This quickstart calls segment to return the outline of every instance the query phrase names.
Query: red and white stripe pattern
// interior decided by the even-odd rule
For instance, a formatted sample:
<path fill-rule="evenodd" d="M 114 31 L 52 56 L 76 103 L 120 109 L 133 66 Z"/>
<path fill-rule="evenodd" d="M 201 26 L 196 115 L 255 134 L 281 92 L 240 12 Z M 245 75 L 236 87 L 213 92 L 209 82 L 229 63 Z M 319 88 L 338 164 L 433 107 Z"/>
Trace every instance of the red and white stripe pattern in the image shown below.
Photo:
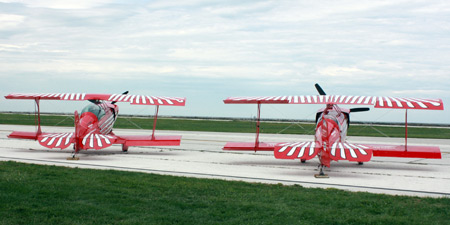
<path fill-rule="evenodd" d="M 97 104 L 104 109 L 105 114 L 98 122 L 98 128 L 100 129 L 100 133 L 105 135 L 109 134 L 112 130 L 115 122 L 118 116 L 117 112 L 115 115 L 113 112 L 114 109 L 110 108 L 109 107 L 110 104 L 106 104 L 104 101 L 103 103 Z"/>
<path fill-rule="evenodd" d="M 105 148 L 110 146 L 115 143 L 116 139 L 118 139 L 114 136 L 100 134 L 92 132 L 86 135 L 82 138 L 81 147 L 84 149 L 96 149 L 96 150 Z"/>
<path fill-rule="evenodd" d="M 13 93 L 4 97 L 10 99 L 31 99 L 54 100 L 82 101 L 85 100 L 100 100 L 122 102 L 128 102 L 132 104 L 141 105 L 160 105 L 181 106 L 185 105 L 186 98 L 176 97 L 159 97 L 144 95 L 133 95 L 111 94 L 97 94 L 75 93 L 44 93 L 36 94 L 32 93 L 28 94 L 24 93 Z"/>
<path fill-rule="evenodd" d="M 308 160 L 314 158 L 319 152 L 322 148 L 318 142 L 313 142 L 304 142 L 282 143 L 276 144 L 274 152 L 275 158 L 282 159 L 299 159 Z M 344 160 L 362 162 L 366 162 L 371 160 L 372 154 L 372 150 L 368 147 L 363 145 L 357 144 L 353 144 L 346 142 L 335 142 L 332 146 L 327 148 L 329 152 L 331 159 L 336 161 L 340 160 Z"/>
<path fill-rule="evenodd" d="M 301 159 L 308 160 L 314 158 L 318 153 L 320 149 L 320 148 L 316 142 L 295 142 L 293 143 L 280 143 L 275 146 L 274 153 L 275 158 L 282 159 Z"/>
<path fill-rule="evenodd" d="M 230 97 L 224 100 L 225 105 L 226 104 L 260 104 L 258 103 L 265 104 L 289 104 L 291 99 L 294 96 L 269 96 L 267 97 Z"/>
<path fill-rule="evenodd" d="M 267 104 L 338 104 L 363 105 L 372 105 L 376 108 L 414 109 L 443 110 L 443 103 L 441 99 L 408 98 L 377 96 L 355 96 L 333 95 L 304 95 L 300 96 L 283 96 L 261 97 L 231 97 L 223 101 L 229 104 L 254 104 L 258 103 Z"/>
<path fill-rule="evenodd" d="M 49 148 L 57 148 L 64 149 L 71 145 L 70 144 L 74 142 L 74 134 L 72 133 L 53 133 L 49 134 L 44 134 L 39 136 L 38 139 L 39 143 L 43 146 Z"/>
<path fill-rule="evenodd" d="M 173 97 L 159 97 L 144 95 L 130 95 L 114 94 L 109 97 L 108 101 L 126 102 L 130 102 L 131 104 L 144 105 L 165 105 L 180 106 L 184 106 L 185 104 L 185 98 Z"/>
<path fill-rule="evenodd" d="M 78 101 L 82 100 L 86 100 L 86 94 L 84 93 L 15 93 L 5 96 L 5 98 L 10 99 L 37 99 L 56 100 L 78 100 Z"/>
<path fill-rule="evenodd" d="M 116 119 L 117 119 L 117 115 L 115 118 L 114 115 L 106 115 L 100 120 L 98 125 L 100 130 L 100 133 L 103 134 L 108 134 L 111 132 Z M 110 113 L 108 114 L 113 114 L 111 113 Z"/>
<path fill-rule="evenodd" d="M 362 162 L 369 162 L 372 156 L 372 150 L 368 147 L 363 145 L 357 144 L 353 144 L 346 142 L 336 142 L 328 149 L 330 152 L 330 157 L 331 159 L 336 161 L 340 160 L 344 160 Z"/>

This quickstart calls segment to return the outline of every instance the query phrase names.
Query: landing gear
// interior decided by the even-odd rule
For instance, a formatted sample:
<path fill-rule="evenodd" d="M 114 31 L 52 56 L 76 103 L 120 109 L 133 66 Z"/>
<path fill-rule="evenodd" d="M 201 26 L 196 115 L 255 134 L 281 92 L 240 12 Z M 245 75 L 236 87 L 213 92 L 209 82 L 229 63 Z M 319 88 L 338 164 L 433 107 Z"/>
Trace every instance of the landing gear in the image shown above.
<path fill-rule="evenodd" d="M 358 162 L 358 165 L 363 165 L 363 162 Z"/>
<path fill-rule="evenodd" d="M 319 174 L 315 174 L 314 177 L 317 178 L 329 178 L 329 176 L 323 172 L 323 169 L 324 165 L 328 163 L 329 166 L 330 164 L 329 165 L 330 161 L 329 154 L 327 151 L 327 142 L 324 142 L 323 145 L 323 150 L 318 153 L 318 157 L 320 162 L 318 166 L 319 170 Z"/>
<path fill-rule="evenodd" d="M 305 159 L 301 159 L 301 163 L 306 163 L 306 160 Z"/>
<path fill-rule="evenodd" d="M 67 160 L 79 160 L 79 157 L 76 156 L 76 152 L 74 151 L 72 154 L 72 156 L 67 158 Z"/>
<path fill-rule="evenodd" d="M 78 113 L 76 110 L 74 113 L 75 133 L 74 131 L 75 137 L 73 138 L 75 138 L 73 147 L 74 151 L 72 153 L 72 157 L 68 157 L 67 160 L 79 160 L 79 156 L 78 158 L 76 155 L 81 148 L 80 147 L 81 139 L 80 141 L 79 132 L 79 122 L 80 118 Z"/>
<path fill-rule="evenodd" d="M 323 164 L 319 164 L 318 169 L 319 167 L 320 172 L 319 170 L 319 174 L 315 174 L 314 177 L 317 178 L 329 178 L 329 176 L 323 172 L 323 168 L 324 166 Z"/>
<path fill-rule="evenodd" d="M 124 144 L 122 146 L 122 152 L 127 153 L 128 151 L 128 146 Z"/>

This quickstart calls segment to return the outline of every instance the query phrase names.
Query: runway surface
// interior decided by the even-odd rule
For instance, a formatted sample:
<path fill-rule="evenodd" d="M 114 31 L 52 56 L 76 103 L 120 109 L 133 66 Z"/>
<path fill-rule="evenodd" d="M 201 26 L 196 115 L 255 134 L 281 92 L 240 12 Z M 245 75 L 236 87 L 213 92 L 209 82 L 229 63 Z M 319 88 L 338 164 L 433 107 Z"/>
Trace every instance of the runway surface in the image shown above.
<path fill-rule="evenodd" d="M 13 139 L 8 139 L 7 135 L 13 131 L 35 131 L 35 126 L 5 125 L 0 125 L 0 160 L 84 168 L 124 170 L 192 177 L 221 179 L 265 183 L 280 183 L 288 185 L 298 184 L 307 187 L 334 188 L 347 190 L 400 195 L 442 197 L 450 197 L 450 139 L 441 140 L 437 139 L 408 139 L 408 145 L 421 145 L 440 146 L 442 154 L 442 159 L 416 159 L 373 157 L 371 161 L 362 165 L 352 162 L 341 161 L 332 163 L 325 171 L 331 178 L 325 179 L 316 179 L 313 175 L 317 173 L 318 160 L 314 159 L 304 163 L 295 160 L 285 160 L 275 159 L 272 152 L 247 152 L 223 151 L 222 148 L 227 141 L 254 141 L 255 134 L 206 132 L 157 131 L 157 135 L 183 135 L 181 146 L 161 147 L 130 147 L 128 153 L 123 153 L 119 145 L 101 150 L 81 151 L 78 161 L 66 160 L 71 154 L 71 149 L 61 150 L 44 148 L 37 141 Z M 259 140 L 269 142 L 300 141 L 309 141 L 314 139 L 312 135 L 290 135 L 262 134 Z M 404 138 L 349 137 L 347 141 L 357 143 L 367 143 L 404 144 Z M 115 134 L 147 134 L 152 131 L 142 130 L 128 130 L 116 129 Z M 74 128 L 52 127 L 43 127 L 44 132 L 72 132 Z"/>

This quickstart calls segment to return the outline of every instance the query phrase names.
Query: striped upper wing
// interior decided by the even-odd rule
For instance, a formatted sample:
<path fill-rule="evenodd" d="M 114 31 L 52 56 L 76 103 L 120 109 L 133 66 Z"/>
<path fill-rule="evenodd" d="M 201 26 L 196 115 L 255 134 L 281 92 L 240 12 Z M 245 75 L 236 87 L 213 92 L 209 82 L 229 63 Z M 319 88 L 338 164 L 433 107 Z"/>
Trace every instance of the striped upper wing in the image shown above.
<path fill-rule="evenodd" d="M 289 104 L 292 96 L 268 96 L 264 97 L 230 97 L 224 100 L 225 105 L 226 104 Z"/>
<path fill-rule="evenodd" d="M 391 97 L 381 96 L 355 96 L 333 95 L 303 95 L 301 96 L 283 96 L 261 97 L 231 97 L 224 100 L 224 103 L 229 104 L 271 104 L 269 103 L 276 104 L 339 104 L 362 105 L 372 105 L 376 108 L 410 109 L 443 110 L 443 103 L 441 99 L 410 98 Z"/>
<path fill-rule="evenodd" d="M 144 95 L 133 95 L 111 94 L 97 94 L 75 93 L 41 93 L 35 94 L 31 93 L 13 93 L 4 97 L 10 99 L 30 99 L 53 100 L 81 101 L 86 100 L 100 100 L 122 102 L 129 102 L 130 104 L 141 105 L 162 105 L 181 106 L 185 105 L 186 98 L 176 97 L 160 97 Z"/>

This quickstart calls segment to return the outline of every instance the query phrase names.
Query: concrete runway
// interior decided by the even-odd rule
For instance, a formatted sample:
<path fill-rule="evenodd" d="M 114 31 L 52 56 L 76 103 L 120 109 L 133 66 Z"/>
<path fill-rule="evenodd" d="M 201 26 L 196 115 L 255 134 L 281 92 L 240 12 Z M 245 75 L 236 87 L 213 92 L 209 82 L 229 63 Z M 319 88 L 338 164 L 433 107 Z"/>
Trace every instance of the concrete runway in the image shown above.
<path fill-rule="evenodd" d="M 6 137 L 11 131 L 35 131 L 34 126 L 0 125 L 0 160 L 5 161 L 9 160 L 30 163 L 73 167 L 86 168 L 123 170 L 180 176 L 221 179 L 265 183 L 280 183 L 288 185 L 298 184 L 307 187 L 334 188 L 355 191 L 415 196 L 450 197 L 450 139 L 441 140 L 425 139 L 409 139 L 408 145 L 425 145 L 440 146 L 442 154 L 442 159 L 417 159 L 373 157 L 371 161 L 360 165 L 356 163 L 343 161 L 332 162 L 331 167 L 324 170 L 331 177 L 327 179 L 318 179 L 313 176 L 317 171 L 318 160 L 314 159 L 302 164 L 296 160 L 285 160 L 275 159 L 272 152 L 247 152 L 223 151 L 222 148 L 227 141 L 254 141 L 255 134 L 206 132 L 157 131 L 157 135 L 183 135 L 181 146 L 163 147 L 130 147 L 128 153 L 123 153 L 119 145 L 101 150 L 81 151 L 78 161 L 66 160 L 71 154 L 71 149 L 61 150 L 44 148 L 37 141 L 10 139 Z M 269 142 L 300 141 L 308 141 L 313 139 L 313 135 L 290 135 L 262 134 L 259 140 Z M 369 143 L 404 144 L 404 138 L 383 138 L 349 137 L 347 141 L 355 143 Z M 128 130 L 116 129 L 115 134 L 146 134 L 152 131 L 142 130 Z M 43 127 L 44 132 L 72 132 L 74 128 L 50 127 Z"/>

